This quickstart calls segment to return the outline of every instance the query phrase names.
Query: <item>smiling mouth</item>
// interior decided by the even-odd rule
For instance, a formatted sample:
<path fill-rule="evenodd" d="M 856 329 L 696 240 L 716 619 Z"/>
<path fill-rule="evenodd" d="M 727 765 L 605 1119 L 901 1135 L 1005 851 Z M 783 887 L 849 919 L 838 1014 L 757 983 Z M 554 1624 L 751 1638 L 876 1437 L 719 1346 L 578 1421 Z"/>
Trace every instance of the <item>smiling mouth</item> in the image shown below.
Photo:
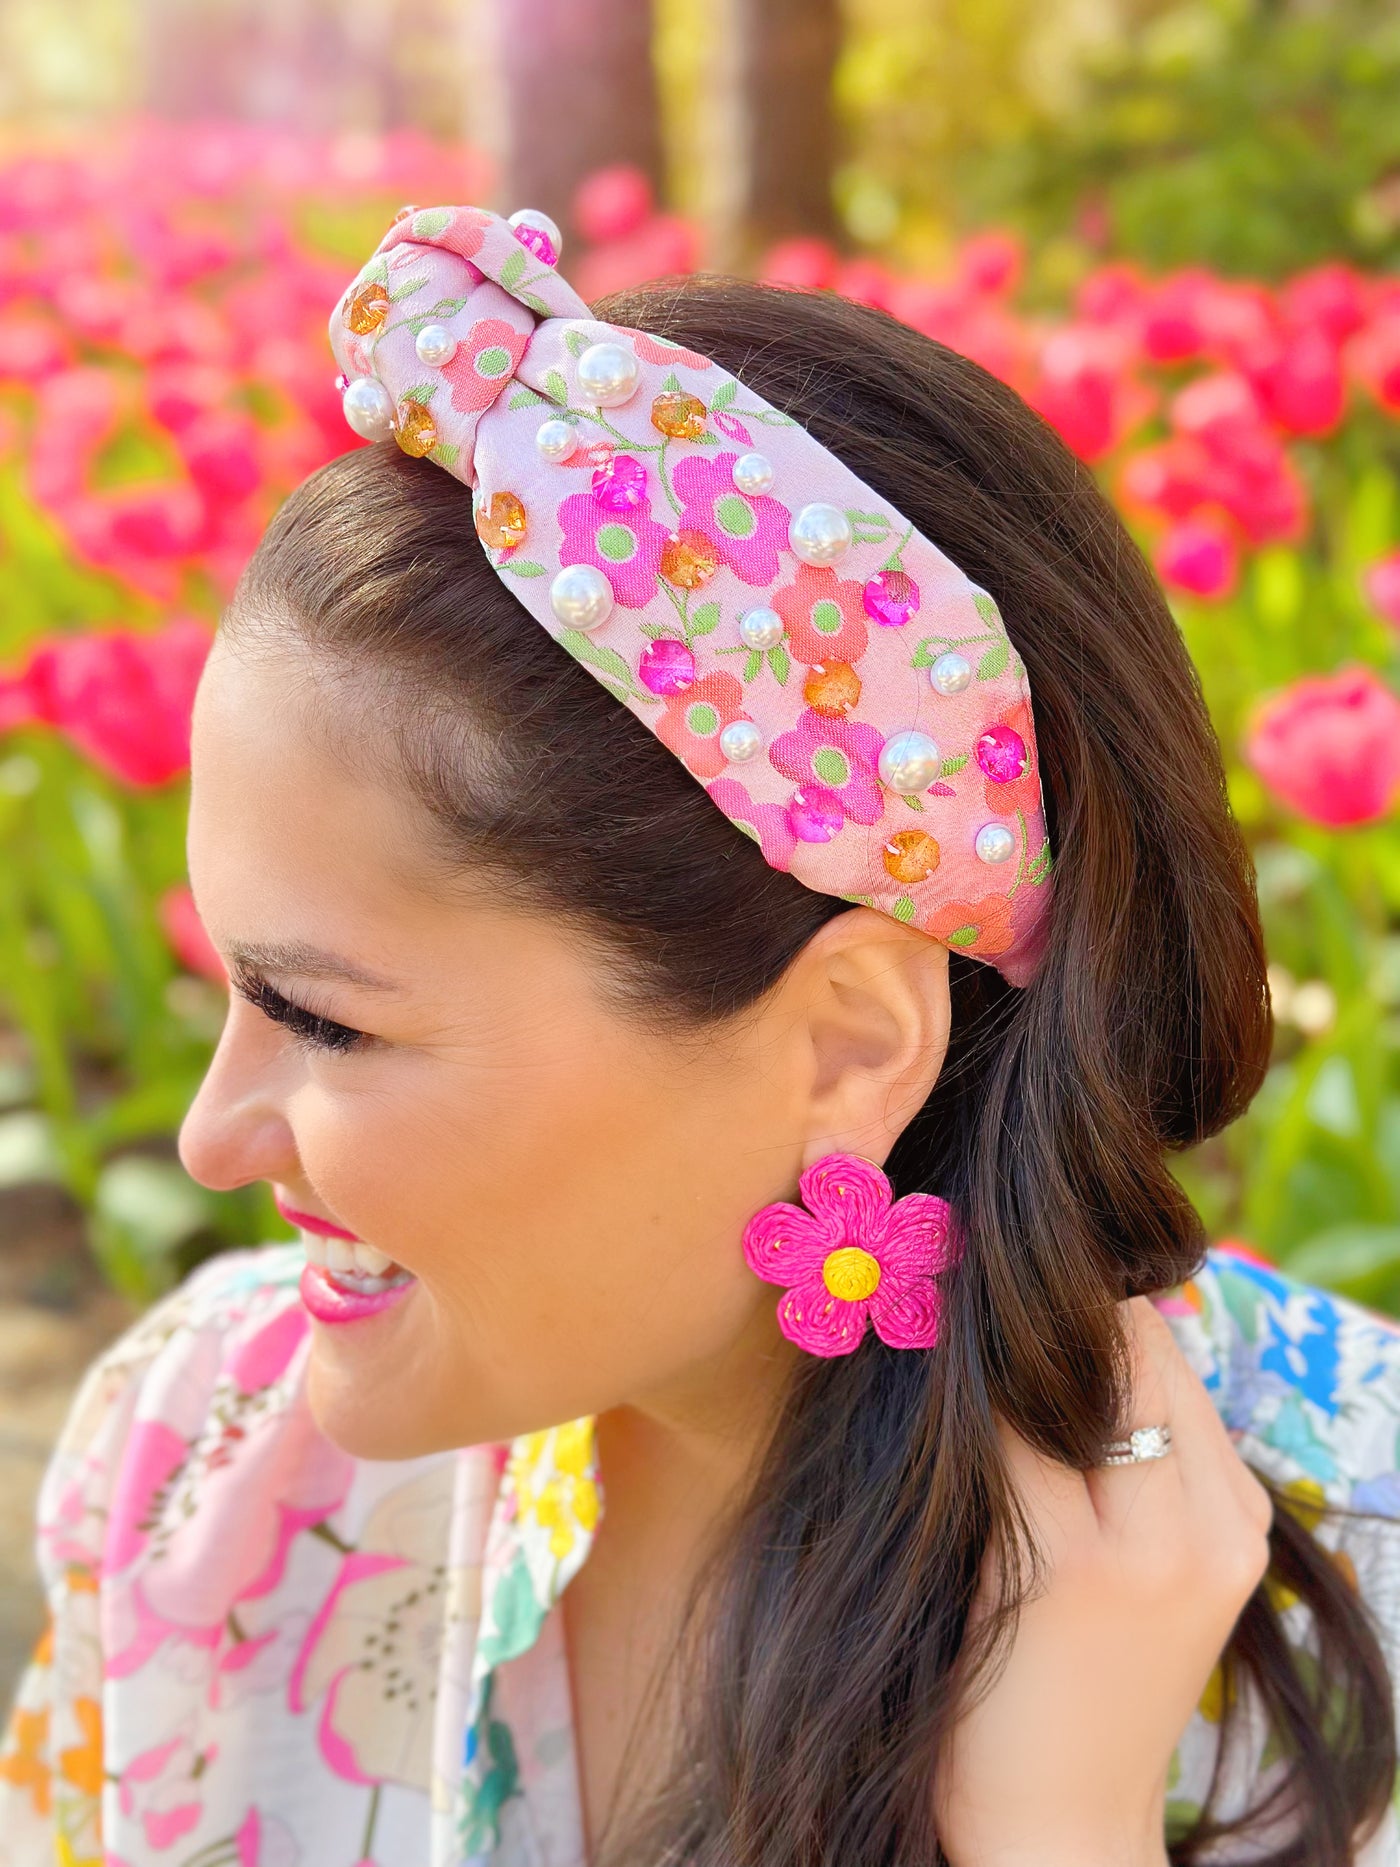
<path fill-rule="evenodd" d="M 364 1243 L 320 1236 L 301 1228 L 300 1238 L 308 1263 L 326 1274 L 328 1281 L 354 1295 L 369 1296 L 414 1281 L 413 1275 L 376 1248 Z"/>

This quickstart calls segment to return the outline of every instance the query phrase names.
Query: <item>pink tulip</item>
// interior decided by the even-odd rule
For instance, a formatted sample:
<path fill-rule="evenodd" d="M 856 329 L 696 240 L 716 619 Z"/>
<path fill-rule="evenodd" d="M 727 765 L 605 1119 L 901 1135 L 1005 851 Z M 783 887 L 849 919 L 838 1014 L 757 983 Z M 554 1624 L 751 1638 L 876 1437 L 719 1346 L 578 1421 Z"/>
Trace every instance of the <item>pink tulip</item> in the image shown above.
<path fill-rule="evenodd" d="M 1400 798 L 1400 699 L 1368 667 L 1350 666 L 1332 675 L 1305 677 L 1259 708 L 1245 742 L 1245 758 L 1279 802 L 1314 822 L 1335 827 L 1367 823 L 1383 817 Z"/>
<path fill-rule="evenodd" d="M 199 916 L 191 891 L 185 884 L 179 884 L 166 890 L 159 898 L 158 915 L 171 949 L 185 969 L 221 984 L 227 984 L 227 971 Z"/>
<path fill-rule="evenodd" d="M 26 672 L 36 717 L 63 733 L 93 762 L 121 781 L 140 789 L 165 784 L 188 768 L 190 719 L 195 689 L 213 636 L 204 622 L 178 618 L 155 632 L 113 631 L 107 633 L 50 637 L 33 652 Z"/>
<path fill-rule="evenodd" d="M 801 290 L 827 289 L 833 286 L 839 264 L 838 256 L 830 244 L 816 238 L 794 238 L 779 242 L 769 249 L 757 270 L 761 282 Z"/>
<path fill-rule="evenodd" d="M 1345 387 L 1339 345 L 1325 330 L 1316 326 L 1295 332 L 1286 340 L 1277 361 L 1261 374 L 1260 383 L 1269 412 L 1283 429 L 1297 435 L 1321 435 L 1333 432 L 1342 421 L 1345 410 Z"/>
<path fill-rule="evenodd" d="M 1345 346 L 1343 356 L 1347 371 L 1366 388 L 1382 408 L 1393 414 L 1400 414 L 1400 306 L 1397 306 L 1354 335 Z"/>
<path fill-rule="evenodd" d="M 956 279 L 974 293 L 1007 296 L 1015 291 L 1023 275 L 1025 255 L 1023 243 L 1017 235 L 1005 230 L 991 229 L 963 240 L 957 256 Z"/>
<path fill-rule="evenodd" d="M 840 267 L 833 287 L 840 296 L 881 309 L 889 309 L 894 281 L 888 268 L 867 257 L 860 257 L 847 262 Z"/>
<path fill-rule="evenodd" d="M 1334 261 L 1297 275 L 1283 287 L 1280 293 L 1280 307 L 1286 320 L 1294 330 L 1317 329 L 1339 344 L 1365 324 L 1368 313 L 1369 287 L 1364 277 L 1343 263 Z"/>
<path fill-rule="evenodd" d="M 1175 523 L 1158 543 L 1154 555 L 1157 571 L 1167 585 L 1207 601 L 1221 600 L 1233 592 L 1238 580 L 1239 560 L 1237 543 L 1229 526 L 1205 513 Z"/>
<path fill-rule="evenodd" d="M 1396 549 L 1370 566 L 1364 574 L 1363 585 L 1367 598 L 1375 609 L 1388 622 L 1400 630 L 1400 549 Z"/>
<path fill-rule="evenodd" d="M 653 212 L 652 185 L 643 171 L 631 165 L 616 165 L 593 172 L 577 187 L 573 202 L 573 214 L 581 236 L 591 244 L 603 244 L 626 238 L 635 232 Z"/>

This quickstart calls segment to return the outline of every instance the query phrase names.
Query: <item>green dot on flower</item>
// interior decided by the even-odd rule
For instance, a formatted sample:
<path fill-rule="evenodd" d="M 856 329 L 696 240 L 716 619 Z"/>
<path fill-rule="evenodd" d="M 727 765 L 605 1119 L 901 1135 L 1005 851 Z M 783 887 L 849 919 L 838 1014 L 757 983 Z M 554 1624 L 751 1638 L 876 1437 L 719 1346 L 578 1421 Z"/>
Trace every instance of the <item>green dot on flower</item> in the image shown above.
<path fill-rule="evenodd" d="M 727 535 L 736 538 L 747 538 L 756 530 L 756 518 L 750 503 L 737 493 L 726 493 L 715 501 L 714 512 L 716 522 Z"/>
<path fill-rule="evenodd" d="M 504 346 L 493 345 L 485 348 L 477 354 L 475 361 L 477 373 L 483 377 L 494 378 L 504 375 L 510 370 L 512 362 L 510 352 Z"/>
<path fill-rule="evenodd" d="M 635 555 L 637 544 L 636 535 L 627 527 L 615 521 L 600 526 L 596 534 L 595 543 L 600 554 L 612 562 L 625 562 Z"/>
<path fill-rule="evenodd" d="M 830 598 L 823 598 L 813 605 L 809 617 L 813 628 L 818 634 L 831 635 L 837 634 L 843 625 L 844 615 L 840 605 Z"/>
<path fill-rule="evenodd" d="M 710 704 L 703 702 L 695 702 L 688 707 L 685 717 L 686 725 L 689 731 L 697 737 L 707 737 L 713 735 L 719 724 L 719 716 L 717 710 Z"/>
<path fill-rule="evenodd" d="M 846 784 L 850 775 L 850 766 L 845 756 L 836 747 L 824 746 L 818 748 L 813 755 L 812 764 L 814 771 L 823 784 L 834 788 Z"/>

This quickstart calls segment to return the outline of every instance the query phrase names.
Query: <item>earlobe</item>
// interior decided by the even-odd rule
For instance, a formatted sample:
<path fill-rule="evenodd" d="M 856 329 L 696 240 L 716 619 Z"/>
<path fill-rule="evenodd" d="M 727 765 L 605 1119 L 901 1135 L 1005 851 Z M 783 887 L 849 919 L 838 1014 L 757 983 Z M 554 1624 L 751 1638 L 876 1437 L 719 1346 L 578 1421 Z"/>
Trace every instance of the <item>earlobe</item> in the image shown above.
<path fill-rule="evenodd" d="M 792 981 L 802 991 L 810 1067 L 804 1166 L 834 1150 L 844 1150 L 880 1163 L 931 1092 L 946 1054 L 949 1031 L 948 949 L 926 934 L 902 926 L 867 908 L 856 908 L 825 925 L 802 952 L 794 970 L 806 976 Z"/>

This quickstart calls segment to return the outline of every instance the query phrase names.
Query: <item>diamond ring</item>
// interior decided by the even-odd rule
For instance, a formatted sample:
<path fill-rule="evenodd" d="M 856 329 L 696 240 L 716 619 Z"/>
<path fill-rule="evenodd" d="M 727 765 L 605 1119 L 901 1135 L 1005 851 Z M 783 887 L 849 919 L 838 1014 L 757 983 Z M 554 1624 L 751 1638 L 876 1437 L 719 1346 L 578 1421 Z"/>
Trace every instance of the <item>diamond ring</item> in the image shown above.
<path fill-rule="evenodd" d="M 1169 1425 L 1139 1427 L 1125 1440 L 1112 1441 L 1106 1448 L 1101 1465 L 1118 1465 L 1166 1458 L 1171 1449 L 1172 1433 Z"/>

